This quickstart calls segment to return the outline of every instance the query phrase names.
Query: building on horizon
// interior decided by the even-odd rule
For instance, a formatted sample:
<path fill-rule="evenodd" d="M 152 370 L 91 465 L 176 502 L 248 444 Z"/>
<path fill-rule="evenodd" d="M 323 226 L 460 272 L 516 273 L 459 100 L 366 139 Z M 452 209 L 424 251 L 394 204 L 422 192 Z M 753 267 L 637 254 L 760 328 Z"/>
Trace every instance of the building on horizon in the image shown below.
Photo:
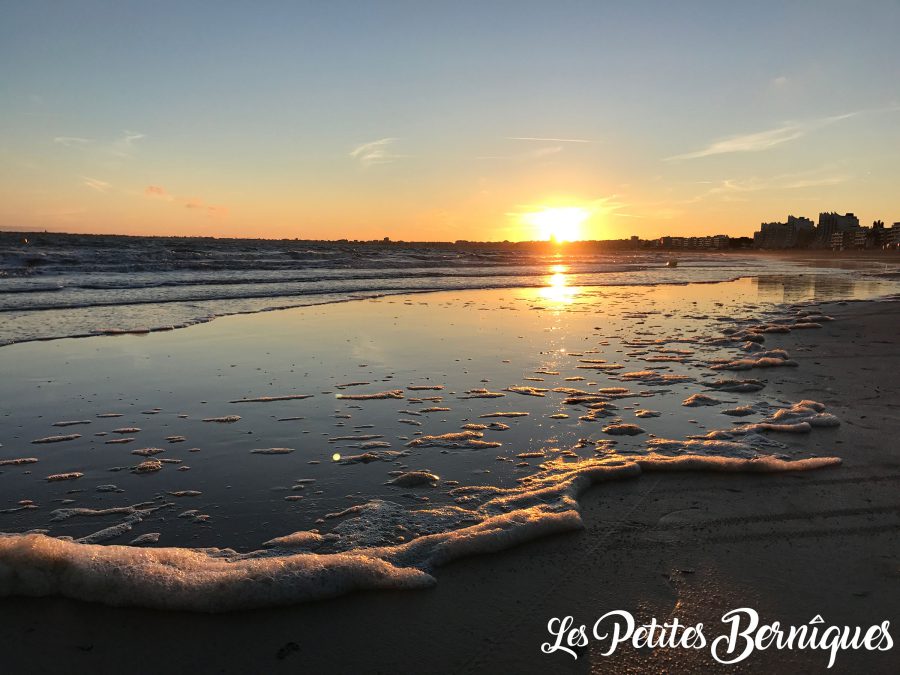
<path fill-rule="evenodd" d="M 895 235 L 900 235 L 900 224 L 896 223 L 891 229 L 886 229 L 882 220 L 875 220 L 871 227 L 855 227 L 833 232 L 829 240 L 829 245 L 831 249 L 836 251 L 891 248 L 891 242 Z"/>
<path fill-rule="evenodd" d="M 789 215 L 786 222 L 776 222 L 762 223 L 759 231 L 753 235 L 755 248 L 778 249 L 806 247 L 813 241 L 815 233 L 815 226 L 812 220 L 808 218 Z"/>
<path fill-rule="evenodd" d="M 829 247 L 834 248 L 834 239 L 833 235 L 854 230 L 860 227 L 859 220 L 852 212 L 841 215 L 835 212 L 824 212 L 819 214 L 818 225 L 816 229 L 815 241 L 815 245 L 821 247 Z"/>
<path fill-rule="evenodd" d="M 727 235 L 721 234 L 719 235 L 700 237 L 678 237 L 666 236 L 660 237 L 657 241 L 657 247 L 667 249 L 719 250 L 729 248 L 731 243 L 731 238 Z"/>
<path fill-rule="evenodd" d="M 883 246 L 884 248 L 895 249 L 900 248 L 900 222 L 894 222 L 891 228 L 885 228 L 884 235 Z"/>

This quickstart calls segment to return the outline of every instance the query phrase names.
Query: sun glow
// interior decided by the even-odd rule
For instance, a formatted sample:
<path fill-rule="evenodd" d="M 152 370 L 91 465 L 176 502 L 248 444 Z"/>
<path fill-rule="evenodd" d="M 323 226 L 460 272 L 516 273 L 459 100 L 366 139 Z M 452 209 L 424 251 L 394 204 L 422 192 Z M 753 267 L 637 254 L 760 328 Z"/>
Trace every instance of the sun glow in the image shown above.
<path fill-rule="evenodd" d="M 586 209 L 578 207 L 554 207 L 543 209 L 539 211 L 523 214 L 523 222 L 537 229 L 538 240 L 551 240 L 559 242 L 579 240 L 582 236 L 582 224 L 590 217 L 590 212 Z"/>

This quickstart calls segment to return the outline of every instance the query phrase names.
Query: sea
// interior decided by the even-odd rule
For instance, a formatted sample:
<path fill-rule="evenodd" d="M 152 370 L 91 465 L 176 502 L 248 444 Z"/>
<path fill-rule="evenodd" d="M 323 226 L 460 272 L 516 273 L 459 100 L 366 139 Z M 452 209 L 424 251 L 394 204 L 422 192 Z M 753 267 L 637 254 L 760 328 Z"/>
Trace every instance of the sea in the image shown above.
<path fill-rule="evenodd" d="M 853 278 L 859 270 L 815 266 L 791 260 L 734 253 L 648 252 L 586 252 L 566 247 L 498 245 L 466 246 L 198 238 L 181 238 L 0 232 L 0 344 L 121 332 L 141 332 L 181 328 L 225 316 L 399 294 L 470 289 L 542 287 L 554 273 L 564 270 L 569 286 L 614 286 L 719 282 L 744 277 L 801 274 Z M 876 279 L 888 266 L 876 264 L 865 269 Z M 665 266 L 672 259 L 678 263 L 675 268 Z"/>

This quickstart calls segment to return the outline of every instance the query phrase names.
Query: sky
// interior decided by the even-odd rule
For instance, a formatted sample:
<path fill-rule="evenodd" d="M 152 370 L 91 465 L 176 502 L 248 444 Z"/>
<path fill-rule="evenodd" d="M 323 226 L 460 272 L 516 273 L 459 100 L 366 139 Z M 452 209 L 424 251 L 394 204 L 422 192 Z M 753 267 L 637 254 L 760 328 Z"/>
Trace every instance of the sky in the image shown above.
<path fill-rule="evenodd" d="M 855 212 L 864 224 L 900 221 L 900 1 L 815 2 L 527 2 L 373 2 L 172 2 L 3 0 L 0 35 L 0 229 L 111 233 L 329 239 L 530 240 L 552 234 L 555 220 L 584 239 L 720 234 L 749 235 L 763 221 L 784 220 L 789 213 L 815 218 L 820 211 Z"/>

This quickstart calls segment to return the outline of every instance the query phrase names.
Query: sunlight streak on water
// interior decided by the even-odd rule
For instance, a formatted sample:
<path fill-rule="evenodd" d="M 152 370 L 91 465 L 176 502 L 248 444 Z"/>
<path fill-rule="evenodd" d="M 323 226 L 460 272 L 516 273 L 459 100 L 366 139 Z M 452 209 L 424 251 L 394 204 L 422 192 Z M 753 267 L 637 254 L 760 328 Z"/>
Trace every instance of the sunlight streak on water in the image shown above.
<path fill-rule="evenodd" d="M 540 297 L 553 302 L 567 304 L 571 304 L 580 291 L 580 288 L 574 287 L 568 285 L 568 266 L 556 264 L 549 268 L 550 275 L 546 279 L 546 286 L 541 288 L 539 292 Z"/>

